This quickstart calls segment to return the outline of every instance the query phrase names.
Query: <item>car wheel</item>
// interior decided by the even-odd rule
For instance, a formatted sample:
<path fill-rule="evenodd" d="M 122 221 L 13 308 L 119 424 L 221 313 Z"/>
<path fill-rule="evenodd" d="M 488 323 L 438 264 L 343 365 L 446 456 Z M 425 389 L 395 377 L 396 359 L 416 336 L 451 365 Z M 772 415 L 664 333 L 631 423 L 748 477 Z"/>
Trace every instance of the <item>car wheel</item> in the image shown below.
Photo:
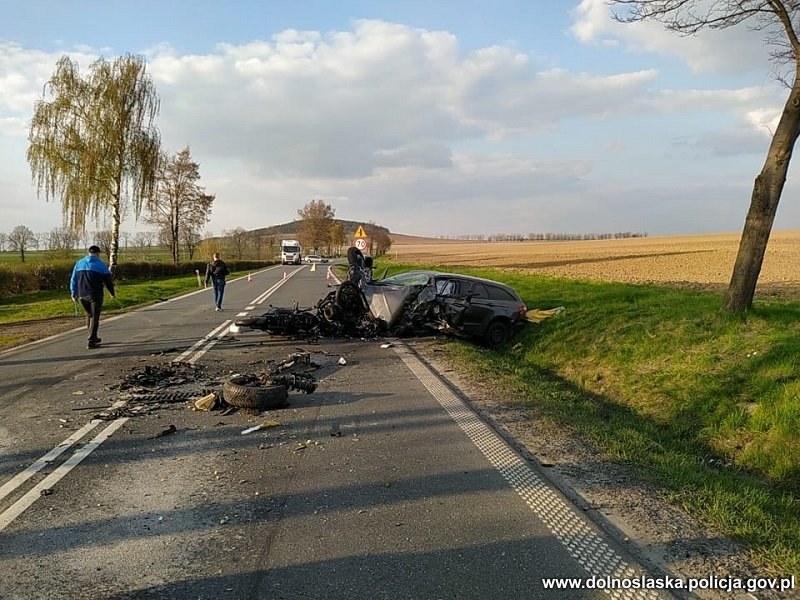
<path fill-rule="evenodd" d="M 285 406 L 288 396 L 287 386 L 281 385 L 268 385 L 264 386 L 242 385 L 236 382 L 236 378 L 223 382 L 223 396 L 225 401 L 233 407 L 263 410 L 273 408 L 279 408 Z"/>
<path fill-rule="evenodd" d="M 500 346 L 509 339 L 510 327 L 506 321 L 498 319 L 496 319 L 489 323 L 489 324 L 484 335 L 484 344 L 490 348 L 496 348 Z"/>

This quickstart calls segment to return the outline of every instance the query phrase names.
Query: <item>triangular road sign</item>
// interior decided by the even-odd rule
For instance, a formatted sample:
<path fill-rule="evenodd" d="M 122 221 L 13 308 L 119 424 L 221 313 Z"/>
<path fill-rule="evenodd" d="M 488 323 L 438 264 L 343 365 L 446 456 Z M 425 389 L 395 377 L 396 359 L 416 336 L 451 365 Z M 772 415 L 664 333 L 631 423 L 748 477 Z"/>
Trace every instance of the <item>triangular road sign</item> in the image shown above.
<path fill-rule="evenodd" d="M 355 238 L 364 238 L 368 237 L 367 234 L 364 229 L 363 226 L 359 226 L 354 235 Z"/>

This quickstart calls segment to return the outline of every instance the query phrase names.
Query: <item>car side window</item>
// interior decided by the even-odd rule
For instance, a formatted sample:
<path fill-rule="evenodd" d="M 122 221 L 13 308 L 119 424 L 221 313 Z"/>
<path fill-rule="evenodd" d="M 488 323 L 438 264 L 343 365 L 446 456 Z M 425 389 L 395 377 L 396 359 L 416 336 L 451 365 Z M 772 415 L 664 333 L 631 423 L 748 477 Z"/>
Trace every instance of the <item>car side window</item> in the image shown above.
<path fill-rule="evenodd" d="M 491 300 L 508 301 L 512 302 L 516 301 L 512 294 L 505 290 L 501 288 L 494 286 L 487 286 L 488 288 L 489 297 Z"/>
<path fill-rule="evenodd" d="M 484 285 L 480 283 L 475 283 L 471 284 L 467 284 L 467 289 L 466 294 L 470 294 L 474 299 L 489 299 L 489 295 Z"/>
<path fill-rule="evenodd" d="M 436 287 L 436 294 L 444 296 L 452 296 L 455 290 L 453 281 L 449 279 L 437 279 L 435 283 Z"/>

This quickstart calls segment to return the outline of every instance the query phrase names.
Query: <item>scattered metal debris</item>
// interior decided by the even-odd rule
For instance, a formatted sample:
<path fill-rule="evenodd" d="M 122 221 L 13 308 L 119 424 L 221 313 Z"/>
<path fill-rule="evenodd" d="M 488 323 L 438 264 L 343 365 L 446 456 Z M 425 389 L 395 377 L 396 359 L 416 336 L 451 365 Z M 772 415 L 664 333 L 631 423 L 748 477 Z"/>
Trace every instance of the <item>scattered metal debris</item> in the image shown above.
<path fill-rule="evenodd" d="M 278 427 L 281 424 L 278 422 L 273 420 L 269 420 L 263 422 L 259 424 L 241 431 L 241 434 L 244 435 L 267 428 Z"/>
<path fill-rule="evenodd" d="M 163 430 L 154 436 L 153 436 L 149 439 L 154 439 L 170 435 L 176 432 L 177 430 L 176 426 L 172 423 L 168 428 Z"/>

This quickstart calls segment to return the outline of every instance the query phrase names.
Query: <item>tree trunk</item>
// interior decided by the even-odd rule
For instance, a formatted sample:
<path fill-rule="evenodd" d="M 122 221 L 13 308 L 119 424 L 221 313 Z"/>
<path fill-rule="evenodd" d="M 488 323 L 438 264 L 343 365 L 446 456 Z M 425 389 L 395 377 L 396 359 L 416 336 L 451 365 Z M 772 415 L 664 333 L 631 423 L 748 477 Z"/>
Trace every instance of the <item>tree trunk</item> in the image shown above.
<path fill-rule="evenodd" d="M 173 266 L 177 266 L 179 261 L 179 216 L 178 218 L 179 213 L 176 198 L 174 208 L 172 209 L 171 240 L 171 249 L 173 262 Z"/>
<path fill-rule="evenodd" d="M 121 214 L 120 199 L 116 198 L 112 208 L 112 213 L 113 219 L 111 239 L 111 247 L 109 257 L 109 266 L 112 276 L 116 276 L 118 260 L 119 244 L 119 239 L 121 223 Z"/>
<path fill-rule="evenodd" d="M 784 186 L 794 146 L 800 132 L 800 79 L 796 73 L 795 81 L 771 142 L 767 157 L 760 173 L 755 180 L 749 209 L 740 241 L 739 248 L 729 286 L 724 298 L 723 308 L 734 313 L 744 313 L 751 307 L 772 227 Z"/>

